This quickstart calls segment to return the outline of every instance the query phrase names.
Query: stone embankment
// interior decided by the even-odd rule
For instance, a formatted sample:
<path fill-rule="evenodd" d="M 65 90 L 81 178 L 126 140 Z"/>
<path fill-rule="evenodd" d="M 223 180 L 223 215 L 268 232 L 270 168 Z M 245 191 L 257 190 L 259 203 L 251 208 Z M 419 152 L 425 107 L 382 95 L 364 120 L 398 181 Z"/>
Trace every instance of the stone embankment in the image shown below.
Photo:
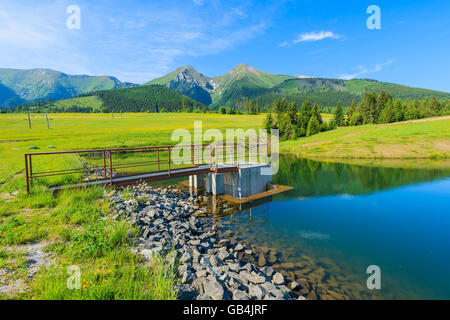
<path fill-rule="evenodd" d="M 142 232 L 138 242 L 137 250 L 147 259 L 152 259 L 158 253 L 165 255 L 170 254 L 172 262 L 176 263 L 180 282 L 179 298 L 187 300 L 193 299 L 200 300 L 215 300 L 230 299 L 234 300 L 271 299 L 305 299 L 289 290 L 295 287 L 296 283 L 288 283 L 284 276 L 267 266 L 259 269 L 254 264 L 238 259 L 241 252 L 251 253 L 250 249 L 246 248 L 240 243 L 235 243 L 227 239 L 219 239 L 216 226 L 206 214 L 206 207 L 200 207 L 206 197 L 199 195 L 187 193 L 173 187 L 159 188 L 143 184 L 135 187 L 128 187 L 127 191 L 115 190 L 109 197 L 112 211 L 116 213 L 116 218 L 127 218 L 140 228 Z"/>

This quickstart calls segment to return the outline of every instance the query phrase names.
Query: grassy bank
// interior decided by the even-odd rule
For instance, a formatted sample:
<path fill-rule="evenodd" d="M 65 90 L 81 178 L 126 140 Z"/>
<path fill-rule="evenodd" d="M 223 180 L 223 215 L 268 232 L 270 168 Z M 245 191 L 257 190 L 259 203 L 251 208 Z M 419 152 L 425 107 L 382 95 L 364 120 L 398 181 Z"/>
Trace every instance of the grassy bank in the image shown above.
<path fill-rule="evenodd" d="M 133 241 L 138 231 L 125 221 L 116 221 L 109 215 L 109 207 L 105 195 L 109 190 L 103 187 L 92 188 L 85 190 L 70 190 L 54 195 L 46 191 L 46 186 L 38 183 L 29 197 L 25 191 L 24 166 L 23 154 L 27 152 L 93 148 L 174 144 L 170 140 L 172 131 L 179 128 L 192 130 L 196 119 L 203 121 L 203 129 L 214 128 L 218 129 L 259 127 L 263 121 L 263 116 L 200 114 L 138 114 L 96 114 L 49 114 L 50 129 L 48 130 L 44 114 L 34 114 L 31 118 L 32 129 L 28 128 L 27 114 L 0 114 L 0 152 L 2 159 L 0 170 L 0 298 L 45 299 L 174 299 L 177 295 L 176 277 L 173 268 L 169 268 L 163 257 L 158 257 L 150 264 L 143 261 L 141 256 L 135 254 Z M 36 162 L 38 170 L 74 167 L 80 164 L 77 157 L 69 155 Z M 81 289 L 71 289 L 67 288 L 68 270 L 69 266 L 77 266 L 81 273 Z M 32 260 L 37 253 L 42 252 L 37 261 L 38 272 L 33 271 Z M 40 150 L 28 150 L 29 146 L 36 146 Z"/>
<path fill-rule="evenodd" d="M 203 129 L 257 128 L 262 126 L 264 115 L 237 115 L 165 113 L 161 114 L 142 113 L 138 114 L 77 114 L 49 114 L 50 130 L 43 114 L 34 114 L 31 118 L 32 129 L 28 128 L 27 114 L 0 114 L 0 151 L 2 163 L 0 167 L 0 289 L 11 284 L 13 289 L 0 294 L 0 298 L 57 299 L 173 299 L 177 295 L 175 274 L 159 256 L 152 264 L 145 263 L 133 250 L 137 230 L 125 221 L 116 221 L 110 216 L 108 203 L 104 195 L 110 191 L 106 188 L 93 188 L 86 190 L 70 190 L 54 195 L 46 191 L 46 186 L 37 184 L 30 196 L 26 196 L 25 187 L 23 154 L 27 152 L 110 147 L 139 146 L 174 144 L 170 140 L 173 129 L 192 129 L 196 120 L 203 120 Z M 446 162 L 437 160 L 450 157 L 450 119 L 429 119 L 423 121 L 341 128 L 293 141 L 283 141 L 280 147 L 281 152 L 290 152 L 313 158 L 332 158 L 344 161 L 360 158 L 369 163 L 375 159 L 426 159 L 427 165 L 436 166 Z M 80 163 L 77 157 L 70 155 L 35 163 L 38 169 L 72 168 Z M 42 245 L 43 262 L 32 281 L 30 277 L 30 255 L 37 251 L 31 247 L 36 244 Z M 81 274 L 81 289 L 72 290 L 67 288 L 67 269 L 73 265 L 79 267 Z M 29 150 L 29 146 L 36 146 L 40 150 Z M 416 161 L 410 166 L 418 166 Z"/>
<path fill-rule="evenodd" d="M 344 127 L 292 141 L 284 141 L 279 148 L 281 152 L 291 153 L 310 158 L 349 159 L 441 159 L 450 157 L 450 118 L 445 116 L 440 118 L 432 118 L 414 121 L 410 121 L 388 124 L 356 126 L 352 127 Z"/>

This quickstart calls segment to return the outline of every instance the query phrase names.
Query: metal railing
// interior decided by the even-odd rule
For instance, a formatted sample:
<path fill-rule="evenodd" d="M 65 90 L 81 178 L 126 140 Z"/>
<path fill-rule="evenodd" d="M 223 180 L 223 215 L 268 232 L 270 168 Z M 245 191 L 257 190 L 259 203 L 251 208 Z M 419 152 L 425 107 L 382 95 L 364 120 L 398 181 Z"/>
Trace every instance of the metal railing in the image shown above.
<path fill-rule="evenodd" d="M 161 174 L 154 177 L 155 180 L 187 175 L 186 170 L 180 171 L 182 169 L 197 169 L 202 172 L 217 172 L 238 169 L 240 163 L 252 158 L 255 146 L 247 146 L 240 144 L 193 144 L 189 145 L 174 145 L 139 147 L 131 147 L 77 150 L 46 152 L 28 153 L 24 154 L 27 193 L 29 193 L 34 179 L 66 175 L 83 174 L 94 171 L 103 173 L 88 180 L 92 182 L 114 185 L 117 181 L 116 177 L 121 177 L 121 181 L 130 182 L 140 180 L 139 176 L 143 174 Z M 47 156 L 54 156 L 65 155 L 77 155 L 81 160 L 84 156 L 87 160 L 93 158 L 101 161 L 97 164 L 87 162 L 81 167 L 55 170 L 33 171 L 33 158 Z M 127 153 L 132 155 L 150 153 L 150 157 L 144 156 L 136 161 L 124 163 L 118 163 L 114 156 L 126 157 Z M 175 165 L 171 156 L 175 148 L 180 148 L 175 151 L 183 150 L 183 157 L 176 158 L 184 165 Z M 130 169 L 144 168 L 154 167 L 150 170 L 138 171 L 130 173 Z M 233 150 L 233 155 L 227 154 L 224 161 L 224 151 Z M 209 152 L 209 161 L 205 155 L 205 151 Z M 184 155 L 186 149 L 188 154 Z"/>

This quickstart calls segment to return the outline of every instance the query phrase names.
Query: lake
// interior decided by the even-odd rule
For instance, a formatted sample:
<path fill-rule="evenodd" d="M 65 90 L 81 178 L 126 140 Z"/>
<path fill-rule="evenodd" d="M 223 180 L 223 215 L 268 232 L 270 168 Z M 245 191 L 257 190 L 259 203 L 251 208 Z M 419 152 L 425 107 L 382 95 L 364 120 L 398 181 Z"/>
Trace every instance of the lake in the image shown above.
<path fill-rule="evenodd" d="M 450 299 L 450 169 L 404 169 L 319 162 L 290 156 L 282 156 L 280 160 L 280 170 L 274 177 L 274 183 L 292 186 L 293 190 L 274 196 L 270 199 L 240 209 L 238 213 L 222 215 L 219 223 L 224 234 L 251 247 L 254 253 L 248 259 L 260 265 L 270 265 L 290 279 L 300 283 L 300 294 L 313 299 Z M 367 268 L 372 265 L 379 266 L 381 273 L 381 289 L 368 289 L 366 283 L 368 277 Z"/>

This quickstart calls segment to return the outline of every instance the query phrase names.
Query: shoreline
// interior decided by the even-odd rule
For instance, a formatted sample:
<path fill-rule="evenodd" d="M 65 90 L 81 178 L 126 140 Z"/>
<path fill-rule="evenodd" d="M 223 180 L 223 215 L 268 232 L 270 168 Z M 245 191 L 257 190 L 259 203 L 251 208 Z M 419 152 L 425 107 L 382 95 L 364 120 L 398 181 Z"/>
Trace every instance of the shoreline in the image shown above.
<path fill-rule="evenodd" d="M 305 297 L 294 291 L 299 288 L 299 284 L 294 281 L 290 282 L 279 272 L 275 272 L 270 266 L 259 268 L 242 257 L 253 254 L 251 249 L 244 247 L 242 243 L 232 241 L 226 238 L 219 238 L 218 227 L 207 218 L 207 209 L 203 206 L 208 197 L 200 195 L 196 193 L 190 194 L 172 186 L 164 187 L 149 186 L 145 184 L 135 186 L 128 187 L 127 191 L 132 193 L 131 199 L 125 201 L 123 189 L 116 189 L 108 195 L 111 209 L 115 214 L 116 219 L 127 218 L 142 231 L 141 235 L 137 240 L 138 244 L 136 249 L 147 261 L 151 261 L 157 253 L 165 255 L 169 258 L 169 263 L 176 266 L 180 278 L 179 299 L 186 300 L 305 300 Z"/>

